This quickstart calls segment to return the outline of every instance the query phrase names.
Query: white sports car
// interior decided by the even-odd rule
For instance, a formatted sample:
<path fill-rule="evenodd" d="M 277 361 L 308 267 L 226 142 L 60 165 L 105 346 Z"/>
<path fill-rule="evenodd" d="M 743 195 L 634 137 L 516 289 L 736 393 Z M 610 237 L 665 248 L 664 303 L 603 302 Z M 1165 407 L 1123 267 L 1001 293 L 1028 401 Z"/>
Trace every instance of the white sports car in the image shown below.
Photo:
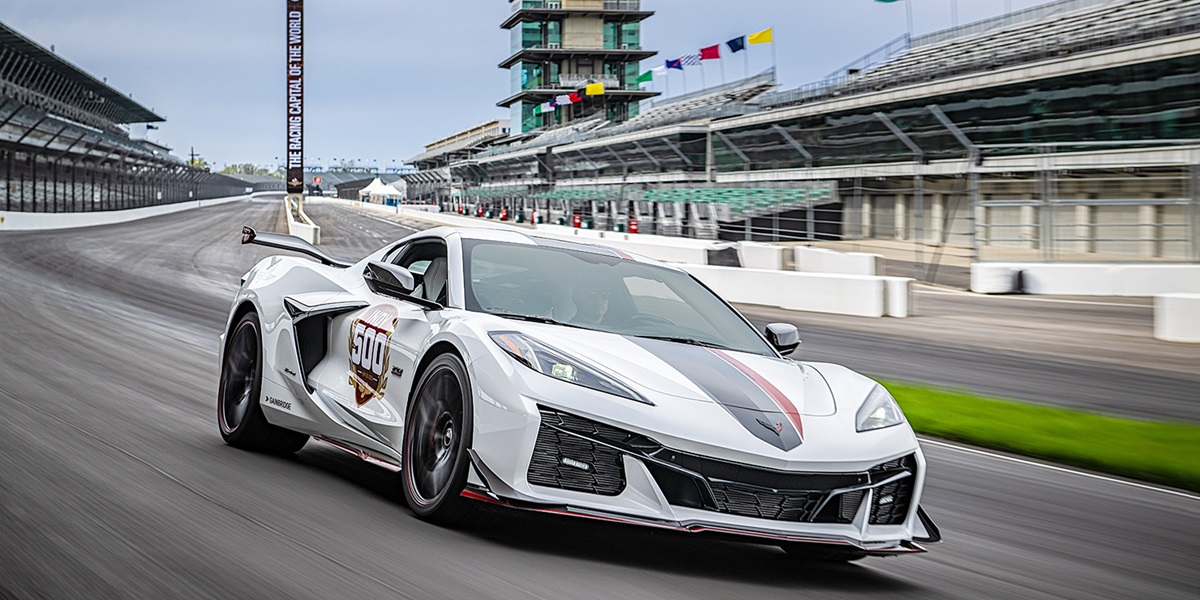
<path fill-rule="evenodd" d="M 224 333 L 218 407 L 220 434 L 233 446 L 266 452 L 295 453 L 311 436 L 398 472 L 409 507 L 419 517 L 443 523 L 470 523 L 488 504 L 691 532 L 705 532 L 777 544 L 799 557 L 832 560 L 921 552 L 920 543 L 940 541 L 937 529 L 919 506 L 927 463 L 898 405 L 881 385 L 844 367 L 784 359 L 800 342 L 795 326 L 775 323 L 761 335 L 738 312 L 683 270 L 609 248 L 545 239 L 508 231 L 437 228 L 409 236 L 351 265 L 297 238 L 246 229 L 242 241 L 303 253 L 320 261 L 282 256 L 266 258 L 244 276 Z"/>

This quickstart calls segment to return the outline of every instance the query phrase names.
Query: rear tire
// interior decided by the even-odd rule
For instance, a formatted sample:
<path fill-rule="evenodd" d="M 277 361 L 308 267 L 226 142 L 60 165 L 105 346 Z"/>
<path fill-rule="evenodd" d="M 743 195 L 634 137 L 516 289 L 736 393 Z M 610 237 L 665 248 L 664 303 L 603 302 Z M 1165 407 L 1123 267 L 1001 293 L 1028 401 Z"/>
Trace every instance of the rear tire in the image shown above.
<path fill-rule="evenodd" d="M 849 549 L 821 544 L 814 544 L 794 542 L 781 544 L 780 546 L 790 558 L 799 561 L 825 563 L 846 563 L 861 560 L 867 556 L 866 552 L 856 549 Z"/>
<path fill-rule="evenodd" d="M 405 425 L 401 478 L 404 495 L 409 507 L 418 518 L 447 526 L 478 524 L 487 517 L 476 503 L 460 496 L 466 485 L 470 459 L 467 450 L 470 445 L 473 420 L 469 381 L 465 366 L 460 358 L 450 352 L 436 357 L 423 372 L 410 405 Z"/>
<path fill-rule="evenodd" d="M 252 312 L 243 316 L 234 327 L 225 345 L 218 393 L 217 412 L 219 429 L 225 442 L 236 448 L 265 453 L 285 455 L 299 451 L 309 439 L 307 435 L 274 426 L 267 421 L 260 406 L 263 368 L 262 341 L 257 315 Z"/>

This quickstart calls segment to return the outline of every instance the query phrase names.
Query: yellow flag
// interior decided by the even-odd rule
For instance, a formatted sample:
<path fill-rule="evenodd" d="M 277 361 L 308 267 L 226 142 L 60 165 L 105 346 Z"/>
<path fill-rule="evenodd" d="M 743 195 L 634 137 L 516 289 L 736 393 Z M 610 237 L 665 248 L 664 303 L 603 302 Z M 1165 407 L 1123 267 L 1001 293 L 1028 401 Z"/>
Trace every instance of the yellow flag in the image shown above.
<path fill-rule="evenodd" d="M 603 83 L 594 83 L 586 85 L 585 95 L 591 96 L 600 95 L 604 95 L 605 91 L 605 87 Z"/>
<path fill-rule="evenodd" d="M 748 43 L 752 45 L 773 43 L 773 28 L 769 28 L 757 33 L 751 34 L 748 38 Z"/>

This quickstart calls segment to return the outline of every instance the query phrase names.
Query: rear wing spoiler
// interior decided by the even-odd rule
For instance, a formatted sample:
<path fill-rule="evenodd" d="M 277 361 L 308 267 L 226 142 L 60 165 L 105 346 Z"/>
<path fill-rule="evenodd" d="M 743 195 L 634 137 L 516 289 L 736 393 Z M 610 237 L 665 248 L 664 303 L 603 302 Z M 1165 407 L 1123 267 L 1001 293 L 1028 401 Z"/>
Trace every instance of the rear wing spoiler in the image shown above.
<path fill-rule="evenodd" d="M 272 248 L 296 252 L 316 259 L 325 265 L 341 268 L 348 268 L 355 263 L 333 257 L 306 241 L 295 236 L 278 234 L 256 232 L 252 227 L 244 226 L 242 230 L 242 244 L 254 244 Z"/>

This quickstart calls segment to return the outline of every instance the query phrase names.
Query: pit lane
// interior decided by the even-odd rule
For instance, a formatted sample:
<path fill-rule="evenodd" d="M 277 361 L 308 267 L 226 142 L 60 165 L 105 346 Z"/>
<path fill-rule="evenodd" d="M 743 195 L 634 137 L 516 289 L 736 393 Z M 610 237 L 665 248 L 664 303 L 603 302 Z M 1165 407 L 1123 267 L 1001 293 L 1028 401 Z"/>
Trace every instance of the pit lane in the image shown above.
<path fill-rule="evenodd" d="M 450 531 L 414 520 L 400 503 L 392 475 L 315 442 L 289 460 L 248 454 L 224 446 L 214 424 L 218 334 L 240 275 L 269 250 L 237 245 L 241 224 L 279 232 L 282 214 L 278 202 L 241 202 L 128 224 L 51 233 L 0 235 L 0 534 L 0 597 L 173 598 L 249 597 L 570 598 L 828 598 L 867 594 L 907 598 L 1194 598 L 1200 583 L 1195 567 L 1200 500 L 927 444 L 930 466 L 925 505 L 949 539 L 927 555 L 835 566 L 796 564 L 776 549 L 546 517 L 511 515 L 480 531 Z M 324 246 L 348 256 L 370 250 L 403 231 L 348 212 L 339 218 L 314 204 L 308 213 L 323 227 Z"/>

